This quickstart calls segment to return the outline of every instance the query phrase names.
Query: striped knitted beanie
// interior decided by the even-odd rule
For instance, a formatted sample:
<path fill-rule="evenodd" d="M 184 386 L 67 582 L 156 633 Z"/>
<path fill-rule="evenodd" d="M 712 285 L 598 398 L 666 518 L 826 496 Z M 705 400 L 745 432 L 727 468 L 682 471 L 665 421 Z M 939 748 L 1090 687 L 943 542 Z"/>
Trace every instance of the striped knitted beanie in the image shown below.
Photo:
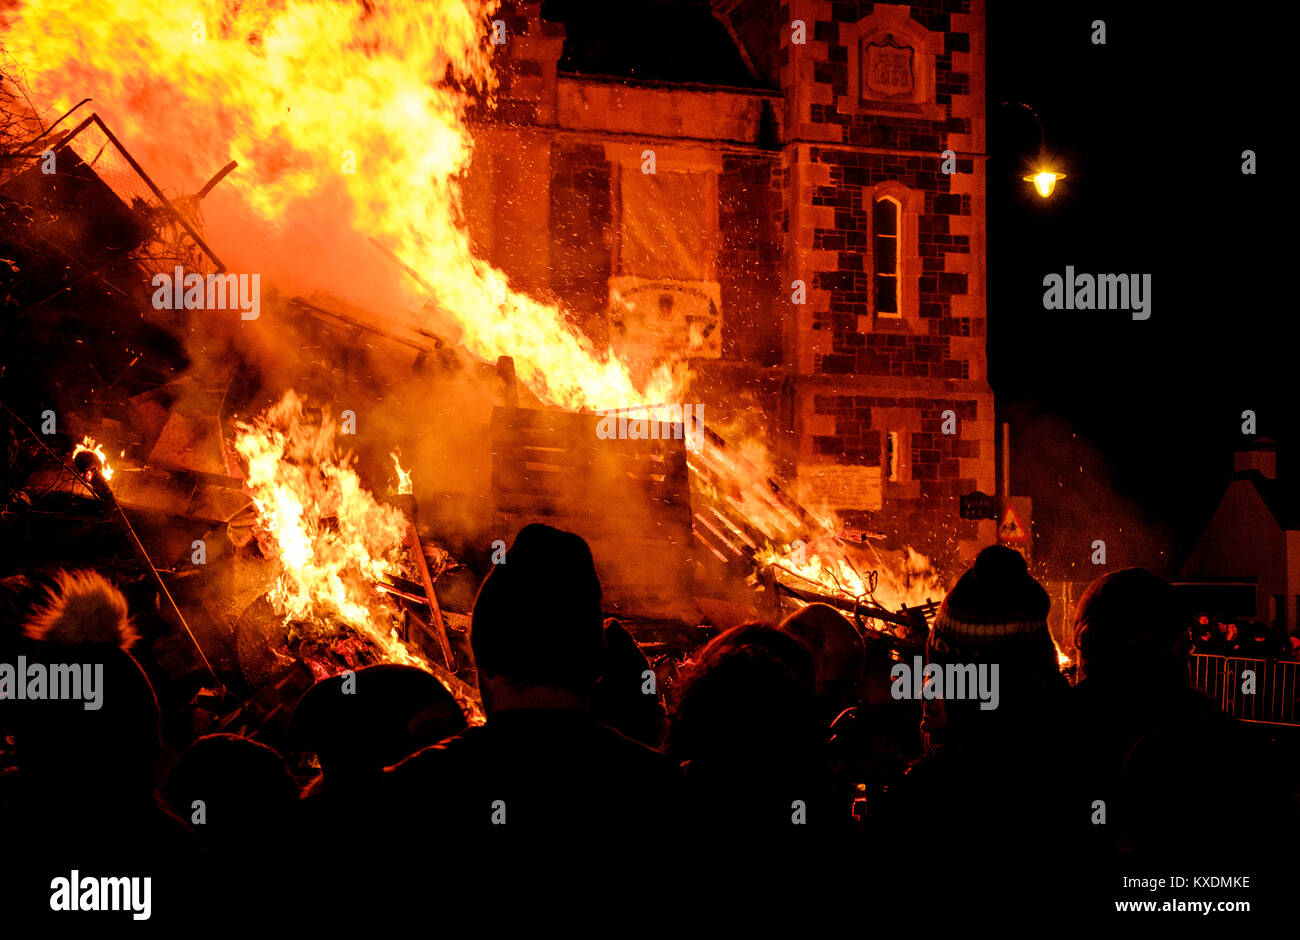
<path fill-rule="evenodd" d="M 1055 664 L 1055 653 L 1046 621 L 1050 603 L 1047 593 L 1029 574 L 1024 558 L 1017 552 L 1003 546 L 991 546 L 982 550 L 971 568 L 964 573 L 944 599 L 936 616 L 928 646 L 932 658 L 953 661 L 997 661 L 1004 658 L 1047 656 Z"/>

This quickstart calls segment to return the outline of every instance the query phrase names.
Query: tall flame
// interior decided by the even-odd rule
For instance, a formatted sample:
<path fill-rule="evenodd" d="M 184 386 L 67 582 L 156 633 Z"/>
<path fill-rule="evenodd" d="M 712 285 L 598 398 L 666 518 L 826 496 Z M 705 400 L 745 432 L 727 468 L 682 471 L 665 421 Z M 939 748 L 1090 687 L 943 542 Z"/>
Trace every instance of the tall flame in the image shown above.
<path fill-rule="evenodd" d="M 281 571 L 269 598 L 274 608 L 288 620 L 307 623 L 328 632 L 336 623 L 346 624 L 373 641 L 387 660 L 425 666 L 425 661 L 402 642 L 374 583 L 398 571 L 398 559 L 409 523 L 399 509 L 378 502 L 362 484 L 349 460 L 336 454 L 334 422 L 326 415 L 318 426 L 307 418 L 303 400 L 292 391 L 251 423 L 238 423 L 234 448 L 247 464 L 247 484 L 253 496 L 259 524 Z"/>
<path fill-rule="evenodd" d="M 393 451 L 390 456 L 394 464 L 397 477 L 397 486 L 395 492 L 399 495 L 406 495 L 413 494 L 413 482 L 411 472 L 403 468 L 400 461 L 398 451 Z"/>
<path fill-rule="evenodd" d="M 563 310 L 513 290 L 502 272 L 472 254 L 461 206 L 460 177 L 469 165 L 474 144 L 464 118 L 476 92 L 491 98 L 496 84 L 488 35 L 497 0 L 437 0 L 415 3 L 392 0 L 250 0 L 240 3 L 217 0 L 23 0 L 8 17 L 6 47 L 35 91 L 58 114 L 88 94 L 129 145 L 146 140 L 175 165 L 158 169 L 193 190 L 215 168 L 235 159 L 240 167 L 224 184 L 270 230 L 294 209 L 310 203 L 326 213 L 336 202 L 350 212 L 352 229 L 390 248 L 432 287 L 433 301 L 464 328 L 460 341 L 483 359 L 514 355 L 520 377 L 544 402 L 577 410 L 673 399 L 678 371 L 665 363 L 638 389 L 628 367 L 571 327 Z"/>

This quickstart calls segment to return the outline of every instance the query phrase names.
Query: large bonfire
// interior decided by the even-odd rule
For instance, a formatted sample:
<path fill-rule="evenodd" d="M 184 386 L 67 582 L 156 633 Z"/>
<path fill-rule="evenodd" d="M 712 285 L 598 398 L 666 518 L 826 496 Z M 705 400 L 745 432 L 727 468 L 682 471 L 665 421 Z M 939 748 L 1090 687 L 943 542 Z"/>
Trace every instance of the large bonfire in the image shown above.
<path fill-rule="evenodd" d="M 153 158 L 151 169 L 176 190 L 192 189 L 214 168 L 238 161 L 222 192 L 261 225 L 259 239 L 290 239 L 281 222 L 306 206 L 334 219 L 341 207 L 349 230 L 388 249 L 410 268 L 431 296 L 414 297 L 414 306 L 455 318 L 461 344 L 486 361 L 513 356 L 520 380 L 547 405 L 577 410 L 680 400 L 684 371 L 680 361 L 636 370 L 575 328 L 563 308 L 518 292 L 502 272 L 473 254 L 459 189 L 474 150 L 466 113 L 480 104 L 491 105 L 496 86 L 490 25 L 498 0 L 327 2 L 323 0 L 201 0 L 180 6 L 168 0 L 24 0 L 6 14 L 6 48 L 50 114 L 62 114 L 95 88 L 95 110 Z M 367 636 L 388 659 L 420 662 L 377 614 L 378 596 L 372 585 L 392 572 L 406 522 L 399 511 L 377 502 L 334 448 L 332 427 L 307 427 L 298 398 L 291 391 L 277 406 L 239 429 L 236 449 L 242 458 L 261 527 L 281 569 L 271 600 L 286 617 L 347 625 Z M 924 559 L 909 557 L 902 571 L 867 580 L 829 539 L 803 548 L 756 546 L 760 561 L 827 594 L 897 606 L 922 602 L 943 592 Z M 744 484 L 724 495 L 766 531 L 763 504 L 742 494 L 763 491 L 766 477 L 717 453 L 696 455 Z M 771 519 L 773 533 L 787 527 L 788 519 Z"/>

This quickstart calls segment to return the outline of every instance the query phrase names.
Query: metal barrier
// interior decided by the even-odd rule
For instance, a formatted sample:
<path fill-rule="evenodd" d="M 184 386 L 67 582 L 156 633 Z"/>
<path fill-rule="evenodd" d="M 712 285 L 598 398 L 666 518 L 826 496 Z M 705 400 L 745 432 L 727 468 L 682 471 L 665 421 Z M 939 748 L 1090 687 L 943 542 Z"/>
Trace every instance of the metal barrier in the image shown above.
<path fill-rule="evenodd" d="M 1234 657 L 1212 654 L 1191 654 L 1189 662 L 1189 673 L 1192 685 L 1212 700 L 1228 715 L 1246 721 L 1300 726 L 1300 662 Z M 1254 671 L 1254 692 L 1243 691 L 1247 685 L 1246 670 Z"/>

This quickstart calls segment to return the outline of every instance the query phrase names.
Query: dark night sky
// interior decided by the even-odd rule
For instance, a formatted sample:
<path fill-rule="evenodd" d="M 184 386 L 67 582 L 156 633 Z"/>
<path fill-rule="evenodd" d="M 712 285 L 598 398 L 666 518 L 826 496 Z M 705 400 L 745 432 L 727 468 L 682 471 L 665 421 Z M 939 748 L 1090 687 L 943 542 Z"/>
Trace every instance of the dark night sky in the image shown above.
<path fill-rule="evenodd" d="M 1170 530 L 1175 558 L 1208 517 L 1226 484 L 1245 408 L 1257 411 L 1260 432 L 1280 440 L 1282 473 L 1298 427 L 1290 388 L 1295 366 L 1287 244 L 1276 243 L 1287 198 L 1285 160 L 1274 126 L 1291 120 L 1268 43 L 1278 49 L 1289 24 L 1254 19 L 1249 37 L 1170 4 L 1097 3 L 1037 4 L 991 0 L 987 34 L 989 130 L 988 292 L 990 376 L 1002 420 L 1012 420 L 1012 491 L 1035 497 L 1035 526 L 1056 554 L 1083 550 L 1063 542 L 1093 534 L 1060 530 L 1103 507 L 1097 537 L 1117 538 L 1122 561 L 1155 563 L 1133 529 Z M 1151 273 L 1152 317 L 1142 323 L 1121 312 L 1044 310 L 1042 278 L 1067 266 L 1091 273 Z M 1049 201 L 1040 200 L 1020 179 L 1038 148 L 1038 128 L 1025 109 L 999 107 L 1002 100 L 1025 101 L 1042 117 L 1048 146 L 1069 175 Z M 1241 152 L 1257 151 L 1258 175 L 1241 174 Z M 1105 20 L 1107 45 L 1093 46 L 1091 22 Z"/>

